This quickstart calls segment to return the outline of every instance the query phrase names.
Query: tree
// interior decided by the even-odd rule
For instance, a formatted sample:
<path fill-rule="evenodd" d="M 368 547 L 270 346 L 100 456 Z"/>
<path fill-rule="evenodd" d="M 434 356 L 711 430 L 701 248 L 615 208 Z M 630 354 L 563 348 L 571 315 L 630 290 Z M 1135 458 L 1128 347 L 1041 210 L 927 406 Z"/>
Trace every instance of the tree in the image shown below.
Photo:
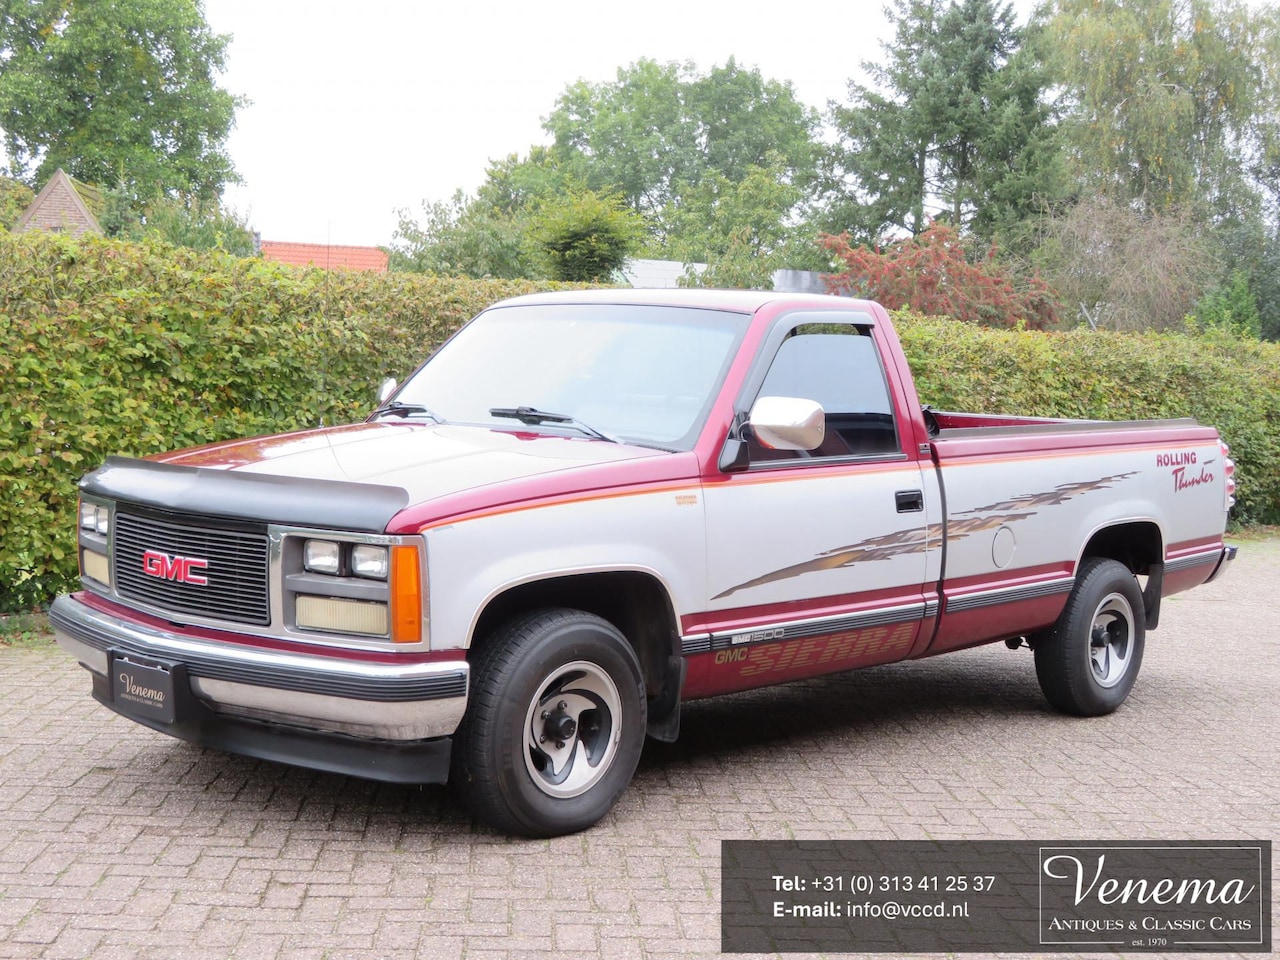
<path fill-rule="evenodd" d="M 692 81 L 685 96 L 688 112 L 699 128 L 699 153 L 707 171 L 714 172 L 735 183 L 746 179 L 754 170 L 769 167 L 789 184 L 805 187 L 813 176 L 817 150 L 814 138 L 819 121 L 814 111 L 797 100 L 791 84 L 764 78 L 758 69 L 745 70 L 732 57 L 722 66 L 713 66 L 707 74 Z"/>
<path fill-rule="evenodd" d="M 775 269 L 826 269 L 830 265 L 807 226 L 789 223 L 790 213 L 803 198 L 803 189 L 787 181 L 780 156 L 772 155 L 767 166 L 748 165 L 740 181 L 734 182 L 718 171 L 709 172 L 697 185 L 678 184 L 678 198 L 663 211 L 662 233 L 667 237 L 666 254 L 687 264 L 684 285 L 759 289 L 770 287 Z M 705 264 L 707 268 L 699 273 L 691 264 Z"/>
<path fill-rule="evenodd" d="M 1275 63 L 1266 60 L 1276 53 L 1277 10 L 1273 7 L 1252 8 L 1237 0 L 1057 0 L 1048 28 L 1056 55 L 1053 66 L 1073 108 L 1066 129 L 1078 177 L 1095 189 L 1134 199 L 1152 209 L 1167 210 L 1199 203 L 1218 215 L 1253 205 L 1252 171 L 1269 154 L 1274 156 L 1280 112 Z"/>
<path fill-rule="evenodd" d="M 244 218 L 232 211 L 216 205 L 186 205 L 174 200 L 162 199 L 151 202 L 145 210 L 140 232 L 142 237 L 153 237 L 176 246 L 197 250 L 218 250 L 237 257 L 252 257 L 258 252 L 255 237 Z"/>
<path fill-rule="evenodd" d="M 391 248 L 393 268 L 497 276 L 528 276 L 553 263 L 540 253 L 548 237 L 533 235 L 553 221 L 565 230 L 567 211 L 586 216 L 586 197 L 618 197 L 639 218 L 628 222 L 641 230 L 628 249 L 687 261 L 716 256 L 734 235 L 736 257 L 777 250 L 780 236 L 790 236 L 814 169 L 816 113 L 798 101 L 790 85 L 764 78 L 757 69 L 744 69 L 733 60 L 702 75 L 692 65 L 641 60 L 618 71 L 616 81 L 601 84 L 575 83 L 566 88 L 543 125 L 556 141 L 550 148 L 535 146 L 523 157 L 513 154 L 490 165 L 485 181 L 472 197 L 459 193 L 450 204 L 424 204 L 422 221 L 403 211 Z"/>
<path fill-rule="evenodd" d="M 94 212 L 105 237 L 129 241 L 158 240 L 171 245 L 196 250 L 217 250 L 237 257 L 252 257 L 258 254 L 257 238 L 244 218 L 216 203 L 188 203 L 164 197 L 152 201 L 139 209 L 135 198 L 122 188 L 107 188 L 100 191 L 100 205 Z"/>
<path fill-rule="evenodd" d="M 909 307 L 923 314 L 945 316 L 958 320 L 998 326 L 1025 325 L 1036 329 L 1055 325 L 1057 306 L 1052 290 L 1037 277 L 1019 287 L 1012 275 L 999 265 L 994 246 L 979 258 L 970 258 L 956 228 L 940 223 L 932 225 L 917 237 L 899 239 L 882 250 L 852 244 L 847 235 L 825 237 L 824 244 L 847 268 L 827 279 L 832 292 L 877 300 L 889 309 Z"/>
<path fill-rule="evenodd" d="M 489 164 L 484 182 L 473 196 L 458 190 L 449 202 L 422 202 L 423 220 L 415 220 L 408 210 L 398 210 L 399 221 L 390 248 L 389 269 L 445 275 L 515 279 L 538 276 L 537 250 L 528 237 L 534 212 L 544 203 L 563 199 L 581 186 L 574 183 L 546 146 L 534 146 L 524 158 L 514 154 Z"/>
<path fill-rule="evenodd" d="M 466 195 L 459 189 L 448 202 L 422 203 L 423 218 L 417 221 L 405 208 L 398 211 L 399 221 L 389 248 L 389 268 L 394 271 L 418 272 L 449 276 L 492 277 L 503 279 L 529 278 L 537 275 L 531 250 L 525 238 L 527 227 L 525 215 L 506 212 Z"/>
<path fill-rule="evenodd" d="M 597 282 L 610 280 L 638 246 L 644 229 L 643 219 L 616 196 L 602 196 L 588 190 L 573 194 L 561 202 L 545 204 L 534 217 L 531 231 L 552 279 L 571 282 Z"/>
<path fill-rule="evenodd" d="M 553 153 L 565 170 L 589 189 L 617 192 L 638 212 L 657 215 L 678 198 L 680 185 L 697 185 L 707 175 L 715 172 L 736 183 L 752 168 L 769 165 L 773 156 L 780 157 L 784 177 L 791 183 L 805 183 L 813 176 L 817 114 L 797 100 L 790 84 L 764 78 L 757 69 L 745 70 L 732 59 L 703 76 L 689 63 L 660 63 L 643 59 L 618 71 L 616 81 L 601 84 L 575 83 L 562 94 L 543 126 L 554 139 Z"/>
<path fill-rule="evenodd" d="M 1260 250 L 1256 266 L 1250 276 L 1250 289 L 1253 294 L 1259 310 L 1262 336 L 1270 340 L 1280 340 L 1280 220 L 1273 225 Z"/>
<path fill-rule="evenodd" d="M 974 228 L 986 237 L 1029 214 L 1035 194 L 1052 189 L 1055 156 L 1052 109 L 1044 103 L 1047 77 L 1033 55 L 1021 52 L 1027 33 L 1015 26 L 1011 4 L 999 7 L 990 0 L 896 0 L 888 12 L 896 26 L 894 42 L 884 44 L 885 61 L 863 63 L 873 80 L 873 87 L 851 82 L 848 106 L 831 105 L 831 120 L 841 140 L 828 155 L 824 188 L 828 225 L 873 242 L 886 233 L 921 234 L 935 218 L 943 217 L 960 229 Z"/>
<path fill-rule="evenodd" d="M 592 85 L 581 80 L 569 86 L 556 102 L 553 112 L 544 120 L 543 127 L 553 137 L 556 156 L 587 188 L 618 191 L 637 212 L 658 210 L 670 200 L 672 183 L 694 179 L 699 166 L 697 121 L 686 112 L 685 96 L 693 68 L 692 64 L 660 63 L 645 58 L 619 71 L 615 82 Z"/>
<path fill-rule="evenodd" d="M 475 200 L 493 215 L 515 217 L 530 211 L 543 202 L 557 196 L 563 197 L 581 186 L 546 146 L 533 145 L 524 158 L 515 153 L 489 164 L 484 181 L 476 193 Z"/>
<path fill-rule="evenodd" d="M 34 200 L 35 194 L 31 189 L 21 182 L 8 177 L 0 177 L 0 228 L 7 230 L 12 229 L 22 215 Z"/>
<path fill-rule="evenodd" d="M 1063 136 L 1076 195 L 1085 198 L 1081 211 L 1060 210 L 1047 226 L 1048 247 L 1035 255 L 1057 286 L 1095 322 L 1125 326 L 1180 326 L 1186 313 L 1214 291 L 1239 291 L 1239 278 L 1245 278 L 1263 330 L 1280 329 L 1280 304 L 1274 295 L 1274 252 L 1268 248 L 1280 194 L 1280 11 L 1273 5 L 1248 5 L 1238 0 L 1058 0 L 1046 10 L 1051 69 L 1064 98 Z"/>
<path fill-rule="evenodd" d="M 140 206 L 163 196 L 207 204 L 217 200 L 225 184 L 238 180 L 224 145 L 242 101 L 216 85 L 230 37 L 210 32 L 198 0 L 5 0 L 0 26 L 0 127 L 14 174 L 34 182 L 44 182 L 59 166 L 81 181 L 126 190 Z"/>
<path fill-rule="evenodd" d="M 1091 326 L 1118 329 L 1178 329 L 1211 279 L 1214 265 L 1210 244 L 1189 210 L 1144 210 L 1123 199 L 1100 195 L 1083 200 L 1066 212 L 1044 222 L 1044 237 L 1034 261 L 1065 303 L 1076 307 Z"/>
<path fill-rule="evenodd" d="M 1226 331 L 1244 337 L 1256 339 L 1261 336 L 1262 327 L 1256 299 L 1250 288 L 1248 276 L 1241 270 L 1235 270 L 1227 281 L 1216 285 L 1195 306 L 1194 319 L 1202 328 Z"/>
<path fill-rule="evenodd" d="M 1213 273 L 1213 282 L 1205 296 L 1232 289 L 1231 303 L 1233 312 L 1244 304 L 1237 287 L 1240 277 L 1246 282 L 1248 299 L 1257 308 L 1259 333 L 1266 339 L 1280 339 L 1280 217 L 1275 217 L 1269 225 L 1264 215 L 1228 219 L 1206 228 L 1205 233 L 1216 269 Z M 1197 316 L 1202 317 L 1205 312 L 1203 301 L 1194 308 Z"/>

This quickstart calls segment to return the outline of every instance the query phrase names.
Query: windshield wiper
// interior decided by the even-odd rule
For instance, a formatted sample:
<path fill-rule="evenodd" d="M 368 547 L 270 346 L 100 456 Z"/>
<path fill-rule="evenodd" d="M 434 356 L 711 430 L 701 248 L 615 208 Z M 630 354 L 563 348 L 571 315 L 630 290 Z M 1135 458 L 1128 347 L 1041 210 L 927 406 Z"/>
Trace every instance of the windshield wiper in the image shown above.
<path fill-rule="evenodd" d="M 492 408 L 488 411 L 490 416 L 501 418 L 516 419 L 527 425 L 535 425 L 545 423 L 561 424 L 572 427 L 591 437 L 615 443 L 622 443 L 619 439 L 595 428 L 569 415 L 544 411 L 528 406 L 520 406 L 513 408 Z"/>
<path fill-rule="evenodd" d="M 447 423 L 444 419 L 424 405 L 397 401 L 390 401 L 373 412 L 370 419 L 375 419 L 384 415 L 397 415 L 403 418 L 411 414 L 424 414 L 440 424 Z"/>

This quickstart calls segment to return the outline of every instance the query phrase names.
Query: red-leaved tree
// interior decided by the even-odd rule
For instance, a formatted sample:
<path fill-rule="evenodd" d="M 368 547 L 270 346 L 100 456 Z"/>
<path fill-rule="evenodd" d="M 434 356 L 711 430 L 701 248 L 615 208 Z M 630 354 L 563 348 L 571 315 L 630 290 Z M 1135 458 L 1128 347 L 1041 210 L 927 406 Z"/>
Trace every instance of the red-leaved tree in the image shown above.
<path fill-rule="evenodd" d="M 845 270 L 825 277 L 830 292 L 876 300 L 891 310 L 908 307 L 920 313 L 993 326 L 1013 327 L 1021 323 L 1031 329 L 1042 329 L 1056 324 L 1058 305 L 1051 287 L 1036 276 L 1016 287 L 1011 277 L 996 263 L 994 244 L 978 262 L 969 262 L 957 231 L 946 224 L 934 224 L 917 236 L 896 241 L 879 250 L 850 245 L 848 234 L 823 236 L 822 245 L 847 265 Z"/>

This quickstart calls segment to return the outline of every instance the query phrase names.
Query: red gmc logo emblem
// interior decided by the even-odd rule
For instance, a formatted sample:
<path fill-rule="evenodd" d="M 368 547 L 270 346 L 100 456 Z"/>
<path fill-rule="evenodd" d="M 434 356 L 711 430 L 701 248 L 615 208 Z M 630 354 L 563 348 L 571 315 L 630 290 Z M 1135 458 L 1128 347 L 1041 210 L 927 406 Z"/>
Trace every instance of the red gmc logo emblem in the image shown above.
<path fill-rule="evenodd" d="M 207 585 L 207 577 L 198 572 L 207 568 L 209 562 L 205 559 L 172 556 L 155 550 L 148 550 L 143 553 L 142 560 L 143 570 L 146 575 L 171 581 L 199 585 Z"/>

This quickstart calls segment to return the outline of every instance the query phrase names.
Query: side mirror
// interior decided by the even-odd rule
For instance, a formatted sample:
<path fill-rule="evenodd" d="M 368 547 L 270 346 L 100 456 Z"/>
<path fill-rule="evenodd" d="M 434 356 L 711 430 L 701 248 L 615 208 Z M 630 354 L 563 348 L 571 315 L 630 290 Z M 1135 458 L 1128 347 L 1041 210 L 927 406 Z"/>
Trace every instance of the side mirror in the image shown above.
<path fill-rule="evenodd" d="M 801 398 L 775 397 L 761 397 L 753 404 L 747 423 L 757 441 L 768 449 L 806 451 L 815 449 L 822 445 L 825 435 L 825 414 L 821 405 L 815 401 Z"/>
<path fill-rule="evenodd" d="M 386 404 L 396 390 L 398 383 L 396 379 L 388 377 L 382 380 L 378 388 L 377 395 L 377 405 L 380 407 Z"/>

